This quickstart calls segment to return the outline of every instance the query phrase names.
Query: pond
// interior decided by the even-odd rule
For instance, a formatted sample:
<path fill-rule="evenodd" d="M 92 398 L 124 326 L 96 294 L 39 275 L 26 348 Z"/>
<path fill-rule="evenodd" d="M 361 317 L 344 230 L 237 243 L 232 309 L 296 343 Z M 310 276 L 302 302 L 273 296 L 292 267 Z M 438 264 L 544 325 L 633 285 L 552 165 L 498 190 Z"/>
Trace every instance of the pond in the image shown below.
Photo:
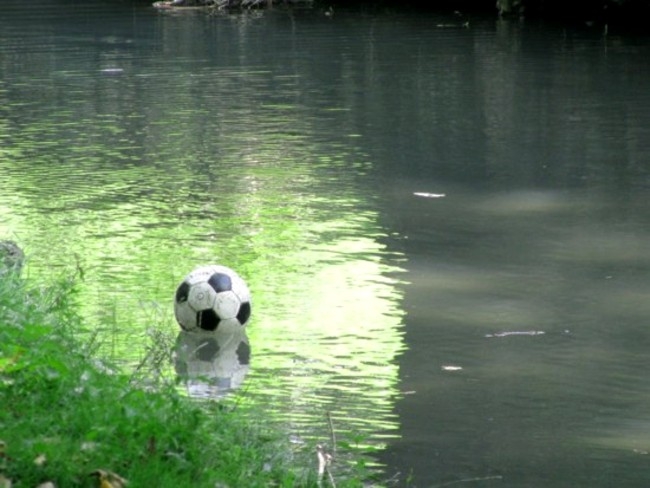
<path fill-rule="evenodd" d="M 172 298 L 179 283 L 194 266 L 216 262 L 232 267 L 247 281 L 253 297 L 253 315 L 247 330 L 251 359 L 241 394 L 265 403 L 300 446 L 329 441 L 331 424 L 342 440 L 357 440 L 374 452 L 372 462 L 399 485 L 423 486 L 576 487 L 644 486 L 650 474 L 649 348 L 650 344 L 650 41 L 646 38 L 520 22 L 394 9 L 277 9 L 236 14 L 160 12 L 143 3 L 4 0 L 0 28 L 0 237 L 18 240 L 29 256 L 25 274 L 30 280 L 46 280 L 84 269 L 79 296 L 85 321 L 101 342 L 101 352 L 131 367 L 142 357 L 152 327 L 176 335 Z"/>

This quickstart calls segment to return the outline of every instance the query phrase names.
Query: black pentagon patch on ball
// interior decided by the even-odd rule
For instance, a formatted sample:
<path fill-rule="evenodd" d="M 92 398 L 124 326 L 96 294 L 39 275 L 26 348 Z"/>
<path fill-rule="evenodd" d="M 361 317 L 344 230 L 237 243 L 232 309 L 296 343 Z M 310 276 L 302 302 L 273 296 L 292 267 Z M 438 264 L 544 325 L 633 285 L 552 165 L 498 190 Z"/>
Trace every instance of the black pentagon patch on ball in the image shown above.
<path fill-rule="evenodd" d="M 246 323 L 249 319 L 251 315 L 251 306 L 250 302 L 245 302 L 241 304 L 241 305 L 236 317 L 240 324 L 245 325 Z"/>
<path fill-rule="evenodd" d="M 199 328 L 203 330 L 210 331 L 216 330 L 220 321 L 219 317 L 214 310 L 210 309 L 197 312 L 196 322 Z"/>
<path fill-rule="evenodd" d="M 208 284 L 218 293 L 226 291 L 230 291 L 232 288 L 232 282 L 230 277 L 226 274 L 217 272 L 212 275 L 209 279 Z"/>
<path fill-rule="evenodd" d="M 177 289 L 175 298 L 177 303 L 182 303 L 187 301 L 188 299 L 189 294 L 190 286 L 188 283 L 184 281 Z"/>

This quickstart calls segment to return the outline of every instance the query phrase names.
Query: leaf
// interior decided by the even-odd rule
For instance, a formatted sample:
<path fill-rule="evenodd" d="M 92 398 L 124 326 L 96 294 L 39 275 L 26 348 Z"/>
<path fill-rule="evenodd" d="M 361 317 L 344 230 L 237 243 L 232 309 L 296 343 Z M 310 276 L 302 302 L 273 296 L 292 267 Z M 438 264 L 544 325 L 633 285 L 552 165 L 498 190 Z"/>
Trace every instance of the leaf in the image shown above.
<path fill-rule="evenodd" d="M 33 460 L 34 464 L 38 466 L 42 466 L 47 462 L 47 458 L 46 457 L 44 454 L 40 454 Z"/>
<path fill-rule="evenodd" d="M 101 469 L 98 469 L 90 473 L 91 476 L 94 476 L 98 478 L 100 488 L 124 488 L 128 483 L 128 481 L 120 476 L 113 472 Z"/>
<path fill-rule="evenodd" d="M 12 347 L 13 351 L 10 351 L 9 355 L 5 357 L 0 357 L 0 373 L 7 373 L 18 370 L 22 369 L 26 364 L 20 364 L 19 360 L 22 355 L 24 351 L 23 348 L 14 346 Z"/>

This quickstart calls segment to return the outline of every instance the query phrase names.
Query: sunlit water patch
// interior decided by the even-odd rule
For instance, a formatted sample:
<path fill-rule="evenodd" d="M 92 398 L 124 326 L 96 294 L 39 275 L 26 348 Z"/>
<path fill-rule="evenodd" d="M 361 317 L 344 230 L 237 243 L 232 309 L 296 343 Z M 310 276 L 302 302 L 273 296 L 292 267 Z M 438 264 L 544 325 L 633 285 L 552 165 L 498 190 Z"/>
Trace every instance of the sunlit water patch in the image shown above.
<path fill-rule="evenodd" d="M 87 330 L 101 342 L 100 353 L 134 368 L 146 353 L 150 327 L 162 328 L 173 336 L 179 330 L 172 317 L 173 294 L 182 277 L 197 265 L 217 262 L 233 267 L 245 278 L 253 293 L 253 317 L 249 325 L 250 369 L 233 369 L 231 380 L 247 395 L 271 406 L 279 423 L 307 446 L 328 440 L 331 424 L 340 434 L 355 433 L 359 442 L 378 447 L 397 432 L 392 406 L 397 390 L 396 356 L 403 349 L 400 274 L 404 256 L 388 249 L 383 241 L 386 234 L 373 207 L 374 194 L 365 179 L 373 165 L 346 130 L 341 138 L 325 136 L 320 127 L 348 117 L 347 111 L 333 111 L 331 104 L 315 110 L 306 106 L 299 75 L 291 70 L 283 73 L 253 65 L 232 66 L 216 64 L 170 43 L 166 48 L 181 55 L 180 63 L 145 57 L 139 61 L 128 43 L 107 43 L 116 54 L 99 60 L 77 53 L 74 47 L 61 50 L 61 62 L 50 68 L 24 66 L 11 73 L 3 111 L 12 122 L 2 127 L 3 219 L 0 230 L 22 242 L 29 257 L 26 276 L 36 281 L 82 271 L 78 297 Z M 212 380 L 187 383 L 189 395 L 221 395 L 226 385 L 223 356 L 192 358 L 189 345 L 176 364 L 176 371 L 190 374 L 203 371 Z M 33 56 L 48 57 L 52 52 L 37 50 Z M 222 347 L 231 360 L 234 352 Z"/>

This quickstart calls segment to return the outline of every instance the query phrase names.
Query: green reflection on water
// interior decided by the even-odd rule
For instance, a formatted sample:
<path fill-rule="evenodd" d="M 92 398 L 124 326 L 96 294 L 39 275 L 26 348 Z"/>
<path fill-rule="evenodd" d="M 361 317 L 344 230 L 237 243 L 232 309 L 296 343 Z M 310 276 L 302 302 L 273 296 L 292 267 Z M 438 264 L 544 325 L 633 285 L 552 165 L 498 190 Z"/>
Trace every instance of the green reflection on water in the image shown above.
<path fill-rule="evenodd" d="M 75 266 L 77 255 L 86 274 L 78 295 L 89 329 L 99 331 L 103 352 L 129 365 L 143 354 L 147 329 L 154 320 L 173 332 L 172 295 L 181 278 L 197 264 L 220 262 L 236 269 L 247 281 L 253 293 L 253 318 L 249 332 L 253 354 L 251 373 L 247 379 L 248 391 L 272 404 L 282 419 L 305 438 L 325 435 L 324 410 L 333 411 L 338 428 L 376 434 L 376 440 L 397 429 L 391 408 L 398 378 L 395 357 L 403 349 L 401 296 L 395 287 L 402 257 L 389 253 L 379 241 L 385 234 L 372 207 L 372 198 L 360 180 L 371 165 L 351 144 L 317 142 L 303 126 L 298 113 L 285 104 L 267 106 L 256 114 L 219 104 L 222 120 L 208 119 L 192 97 L 176 94 L 157 117 L 148 113 L 146 126 L 137 116 L 103 116 L 100 111 L 80 114 L 78 109 L 58 108 L 21 119 L 17 128 L 3 127 L 1 137 L 7 144 L 0 165 L 7 177 L 2 183 L 0 235 L 18 238 L 30 256 L 26 273 L 32 279 L 47 279 Z M 173 107 L 177 131 L 171 131 L 169 108 Z"/>

